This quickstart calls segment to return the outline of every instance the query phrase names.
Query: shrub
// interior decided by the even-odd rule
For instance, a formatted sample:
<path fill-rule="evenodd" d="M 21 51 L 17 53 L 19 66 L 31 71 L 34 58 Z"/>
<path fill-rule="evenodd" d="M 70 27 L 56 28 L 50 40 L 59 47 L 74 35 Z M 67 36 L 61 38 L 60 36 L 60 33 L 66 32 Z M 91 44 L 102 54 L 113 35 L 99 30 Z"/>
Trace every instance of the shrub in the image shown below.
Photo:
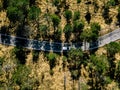
<path fill-rule="evenodd" d="M 75 21 L 80 19 L 80 12 L 79 11 L 75 11 L 74 13 L 74 17 L 73 20 Z"/>
<path fill-rule="evenodd" d="M 74 30 L 76 32 L 82 32 L 82 31 L 84 27 L 84 22 L 80 21 L 74 21 L 73 31 Z"/>
<path fill-rule="evenodd" d="M 56 63 L 56 57 L 57 55 L 53 53 L 49 53 L 47 56 L 47 58 L 49 61 L 50 68 L 51 70 L 55 67 Z"/>
<path fill-rule="evenodd" d="M 56 14 L 52 14 L 54 15 L 51 15 L 52 23 L 53 21 L 54 28 L 58 26 L 61 20 L 60 19 Z"/>
<path fill-rule="evenodd" d="M 77 0 L 77 3 L 80 3 L 81 1 L 82 0 Z"/>
<path fill-rule="evenodd" d="M 68 10 L 66 10 L 64 14 L 65 17 L 68 22 L 72 17 L 72 11 Z"/>
<path fill-rule="evenodd" d="M 115 0 L 109 0 L 107 4 L 110 6 L 115 6 L 116 4 Z"/>
<path fill-rule="evenodd" d="M 38 18 L 40 14 L 41 10 L 41 9 L 35 6 L 32 6 L 29 11 L 28 13 L 28 17 L 30 20 L 34 20 Z"/>
<path fill-rule="evenodd" d="M 53 3 L 56 7 L 60 2 L 60 0 L 53 0 Z"/>

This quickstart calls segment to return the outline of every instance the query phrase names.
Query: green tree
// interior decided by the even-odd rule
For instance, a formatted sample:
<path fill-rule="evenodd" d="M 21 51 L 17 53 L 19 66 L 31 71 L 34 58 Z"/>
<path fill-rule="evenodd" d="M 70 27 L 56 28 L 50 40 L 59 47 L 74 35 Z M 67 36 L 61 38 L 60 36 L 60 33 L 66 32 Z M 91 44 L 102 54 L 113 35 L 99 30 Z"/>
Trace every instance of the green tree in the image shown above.
<path fill-rule="evenodd" d="M 81 1 L 82 0 L 77 0 L 77 3 L 80 3 Z"/>
<path fill-rule="evenodd" d="M 30 79 L 29 76 L 30 72 L 30 68 L 24 65 L 19 65 L 13 74 L 12 77 L 13 84 L 15 84 L 19 85 L 21 90 L 23 90 L 27 89 L 27 90 L 31 88 L 32 89 L 32 87 L 31 87 L 32 85 L 31 86 L 28 80 Z"/>
<path fill-rule="evenodd" d="M 74 14 L 73 20 L 75 21 L 80 19 L 80 11 L 75 11 Z"/>
<path fill-rule="evenodd" d="M 34 6 L 30 7 L 30 9 L 28 13 L 28 18 L 31 20 L 37 20 L 35 19 L 39 18 L 39 16 L 41 12 L 40 8 L 36 7 L 37 6 Z"/>
<path fill-rule="evenodd" d="M 69 21 L 72 17 L 72 11 L 68 10 L 67 9 L 64 13 L 64 16 L 66 19 L 68 23 Z"/>
<path fill-rule="evenodd" d="M 92 33 L 90 29 L 86 29 L 81 33 L 80 38 L 84 43 L 84 48 L 86 51 L 86 43 L 91 41 L 91 39 Z"/>
<path fill-rule="evenodd" d="M 53 4 L 56 6 L 58 6 L 58 5 L 60 2 L 60 0 L 53 0 Z"/>
<path fill-rule="evenodd" d="M 115 75 L 116 64 L 115 61 L 115 54 L 119 52 L 120 52 L 120 44 L 116 42 L 111 42 L 110 44 L 106 45 L 107 55 L 110 65 L 109 72 L 110 78 L 112 79 L 116 78 L 114 77 Z"/>
<path fill-rule="evenodd" d="M 62 30 L 60 29 L 59 29 L 55 32 L 54 37 L 54 39 L 57 41 L 61 41 Z"/>
<path fill-rule="evenodd" d="M 73 28 L 71 24 L 66 24 L 63 31 L 64 31 L 66 39 L 66 41 L 68 41 L 70 37 L 73 30 Z"/>
<path fill-rule="evenodd" d="M 49 61 L 50 68 L 51 70 L 55 67 L 56 63 L 56 57 L 58 56 L 54 53 L 49 53 L 48 55 L 47 53 L 47 58 Z"/>
<path fill-rule="evenodd" d="M 7 12 L 8 18 L 12 21 L 25 21 L 23 20 L 27 17 L 27 13 L 29 5 L 29 0 L 17 0 L 19 1 L 14 0 L 10 0 L 8 3 Z"/>
<path fill-rule="evenodd" d="M 90 74 L 90 78 L 91 78 L 89 82 L 91 82 L 89 84 L 91 85 L 91 89 L 96 90 L 100 89 L 104 89 L 107 83 L 108 84 L 107 82 L 106 84 L 107 80 L 105 80 L 106 76 L 109 71 L 109 63 L 107 57 L 103 55 L 91 55 L 90 58 L 89 65 L 89 69 L 90 73 L 88 74 Z"/>
<path fill-rule="evenodd" d="M 119 23 L 120 25 L 120 6 L 118 9 L 117 20 Z"/>
<path fill-rule="evenodd" d="M 97 40 L 99 36 L 99 32 L 101 29 L 100 25 L 97 23 L 92 23 L 91 26 L 92 35 L 91 36 L 92 41 L 96 41 Z"/>
<path fill-rule="evenodd" d="M 71 49 L 68 53 L 68 61 L 67 59 L 69 67 L 69 68 L 71 72 L 71 75 L 73 79 L 78 79 L 80 74 L 80 70 L 79 72 L 82 62 L 83 62 L 83 53 L 81 49 Z"/>
<path fill-rule="evenodd" d="M 106 45 L 107 55 L 107 56 L 111 58 L 112 56 L 113 58 L 115 54 L 119 52 L 120 52 L 120 44 L 116 42 L 112 42 Z"/>
<path fill-rule="evenodd" d="M 53 21 L 54 30 L 56 30 L 56 26 L 57 28 L 59 24 L 61 20 L 60 20 L 59 16 L 56 15 L 56 14 L 52 14 L 54 15 L 51 15 L 52 23 Z"/>
<path fill-rule="evenodd" d="M 84 26 L 84 22 L 82 21 L 74 21 L 73 24 L 73 28 L 74 32 L 78 32 L 77 33 L 79 32 L 80 34 L 83 30 Z"/>

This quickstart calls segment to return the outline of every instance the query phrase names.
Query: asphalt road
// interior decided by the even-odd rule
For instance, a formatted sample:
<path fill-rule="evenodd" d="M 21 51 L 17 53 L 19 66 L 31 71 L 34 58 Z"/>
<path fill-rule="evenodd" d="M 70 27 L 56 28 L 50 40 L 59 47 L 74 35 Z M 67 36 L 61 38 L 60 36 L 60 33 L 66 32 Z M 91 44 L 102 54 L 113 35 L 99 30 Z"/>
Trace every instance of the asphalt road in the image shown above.
<path fill-rule="evenodd" d="M 18 46 L 30 49 L 45 51 L 62 52 L 66 52 L 70 50 L 71 48 L 75 48 L 76 49 L 80 48 L 84 51 L 85 50 L 91 50 L 96 48 L 101 47 L 111 42 L 113 42 L 120 39 L 120 29 L 117 29 L 113 31 L 98 38 L 98 40 L 94 42 L 90 43 L 86 42 L 86 44 L 82 42 L 80 43 L 81 42 L 77 43 L 61 43 L 55 42 L 41 41 L 30 39 L 19 37 L 8 35 L 4 34 L 0 34 L 0 43 L 5 45 Z"/>

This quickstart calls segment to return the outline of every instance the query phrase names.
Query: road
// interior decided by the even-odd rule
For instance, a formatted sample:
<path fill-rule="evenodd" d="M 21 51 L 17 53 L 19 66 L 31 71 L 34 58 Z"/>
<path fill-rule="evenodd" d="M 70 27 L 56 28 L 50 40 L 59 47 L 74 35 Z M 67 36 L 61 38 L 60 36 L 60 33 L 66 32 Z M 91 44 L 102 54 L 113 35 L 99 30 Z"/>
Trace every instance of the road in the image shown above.
<path fill-rule="evenodd" d="M 94 42 L 90 43 L 86 42 L 86 44 L 82 43 L 84 42 L 74 43 L 61 43 L 55 42 L 41 41 L 30 39 L 19 37 L 8 35 L 4 34 L 0 34 L 0 43 L 5 45 L 18 46 L 30 49 L 37 50 L 46 51 L 50 52 L 48 51 L 59 52 L 66 52 L 70 50 L 71 48 L 75 48 L 76 49 L 80 48 L 84 51 L 85 50 L 91 50 L 96 48 L 101 47 L 109 43 L 120 39 L 120 28 L 118 29 L 117 29 L 113 31 L 98 38 L 98 40 Z"/>

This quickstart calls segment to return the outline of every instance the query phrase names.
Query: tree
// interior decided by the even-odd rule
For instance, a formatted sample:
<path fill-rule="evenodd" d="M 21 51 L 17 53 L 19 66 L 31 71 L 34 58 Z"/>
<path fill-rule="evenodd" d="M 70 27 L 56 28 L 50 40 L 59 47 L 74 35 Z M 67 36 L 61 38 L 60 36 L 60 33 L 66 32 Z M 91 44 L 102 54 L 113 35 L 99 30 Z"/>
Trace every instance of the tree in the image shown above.
<path fill-rule="evenodd" d="M 56 30 L 56 26 L 57 28 L 61 20 L 60 19 L 56 14 L 52 14 L 54 15 L 51 15 L 52 23 L 53 21 L 54 30 Z"/>
<path fill-rule="evenodd" d="M 107 86 L 105 85 L 109 83 L 105 83 L 108 81 L 106 79 L 105 81 L 106 75 L 109 71 L 109 63 L 106 56 L 102 55 L 91 55 L 89 61 L 90 59 L 89 63 L 89 67 L 88 65 L 90 73 L 88 74 L 90 74 L 90 78 L 91 78 L 89 82 L 89 85 L 91 85 L 91 89 L 96 90 L 100 89 L 104 89 L 104 86 Z"/>
<path fill-rule="evenodd" d="M 60 2 L 60 0 L 53 0 L 53 4 L 56 6 L 58 6 L 58 5 Z"/>
<path fill-rule="evenodd" d="M 30 9 L 28 13 L 28 18 L 31 20 L 37 20 L 35 19 L 39 18 L 40 12 L 41 14 L 41 9 L 35 6 L 31 6 L 33 7 L 30 7 Z"/>
<path fill-rule="evenodd" d="M 78 79 L 79 75 L 80 75 L 80 71 L 79 71 L 82 63 L 83 61 L 83 53 L 81 49 L 71 49 L 68 53 L 68 61 L 67 59 L 69 67 L 69 68 L 71 72 L 71 75 L 73 79 Z"/>
<path fill-rule="evenodd" d="M 99 32 L 101 29 L 100 25 L 97 23 L 92 23 L 91 26 L 92 35 L 91 36 L 92 41 L 96 41 L 97 40 L 99 36 Z"/>
<path fill-rule="evenodd" d="M 20 89 L 25 90 L 27 90 L 31 88 L 32 90 L 32 85 L 28 85 L 30 84 L 28 80 L 29 80 L 29 76 L 28 76 L 30 73 L 30 68 L 24 65 L 19 65 L 14 73 L 13 72 L 12 78 L 13 84 L 16 84 L 20 86 Z"/>
<path fill-rule="evenodd" d="M 63 31 L 64 31 L 66 39 L 66 41 L 68 41 L 71 35 L 71 33 L 73 30 L 73 29 L 71 25 L 72 24 L 66 24 Z"/>
<path fill-rule="evenodd" d="M 84 27 L 84 22 L 82 21 L 74 21 L 73 24 L 74 25 L 73 28 L 74 32 L 78 32 L 81 33 Z"/>
<path fill-rule="evenodd" d="M 92 33 L 90 29 L 86 29 L 81 33 L 80 37 L 81 41 L 82 39 L 84 43 L 84 48 L 86 51 L 86 43 L 91 41 L 91 39 Z"/>
<path fill-rule="evenodd" d="M 77 3 L 80 3 L 81 1 L 82 0 L 77 0 Z"/>
<path fill-rule="evenodd" d="M 57 41 L 61 41 L 62 30 L 60 29 L 59 29 L 55 32 L 54 37 L 54 39 Z"/>
<path fill-rule="evenodd" d="M 80 19 L 80 12 L 79 11 L 75 11 L 74 14 L 73 20 L 75 21 Z"/>
<path fill-rule="evenodd" d="M 119 23 L 120 26 L 120 8 L 118 8 L 118 11 L 117 20 Z"/>
<path fill-rule="evenodd" d="M 115 60 L 115 54 L 119 52 L 120 52 L 120 44 L 116 42 L 111 42 L 110 44 L 106 45 L 107 55 L 110 65 L 109 72 L 110 78 L 112 79 L 116 78 L 114 77 L 115 75 L 115 71 L 116 67 Z"/>
<path fill-rule="evenodd" d="M 8 17 L 11 21 L 16 22 L 14 21 L 19 21 L 23 22 L 26 17 L 27 17 L 27 13 L 29 5 L 29 0 L 17 0 L 19 1 L 14 0 L 10 0 L 8 3 L 7 12 Z"/>
<path fill-rule="evenodd" d="M 116 53 L 120 52 L 120 44 L 116 42 L 112 42 L 106 45 L 107 55 L 107 56 L 111 58 L 112 57 L 114 57 L 115 53 Z"/>
<path fill-rule="evenodd" d="M 72 11 L 68 10 L 67 9 L 64 13 L 64 16 L 66 19 L 68 23 L 69 21 L 72 17 Z"/>
<path fill-rule="evenodd" d="M 47 58 L 49 61 L 50 68 L 51 70 L 55 67 L 56 63 L 56 57 L 58 56 L 54 53 L 49 53 L 48 55 L 47 53 Z"/>

